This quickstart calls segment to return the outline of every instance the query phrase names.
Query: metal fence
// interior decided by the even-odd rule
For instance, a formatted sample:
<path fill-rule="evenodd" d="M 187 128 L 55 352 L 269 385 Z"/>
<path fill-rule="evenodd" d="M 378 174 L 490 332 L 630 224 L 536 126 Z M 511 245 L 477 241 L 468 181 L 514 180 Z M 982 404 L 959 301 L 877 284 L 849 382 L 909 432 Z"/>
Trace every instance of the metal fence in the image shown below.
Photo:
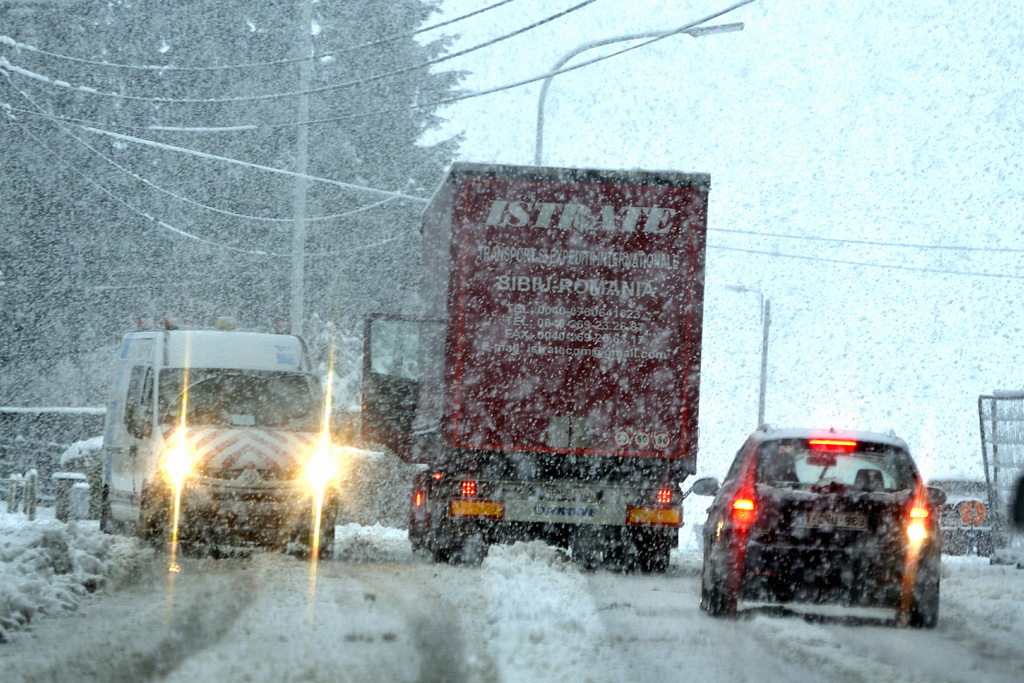
<path fill-rule="evenodd" d="M 35 520 L 38 503 L 37 487 L 38 479 L 36 471 L 32 470 L 23 475 L 16 475 L 6 478 L 0 479 L 0 488 L 6 493 L 6 513 L 13 513 L 22 512 L 27 515 L 29 520 Z"/>
<path fill-rule="evenodd" d="M 41 407 L 0 407 L 0 477 L 7 478 L 34 470 L 38 473 L 38 497 L 45 501 L 52 501 L 56 493 L 52 475 L 60 470 L 59 460 L 61 455 L 72 443 L 100 435 L 103 429 L 104 409 L 100 407 L 55 408 Z"/>
<path fill-rule="evenodd" d="M 1019 534 L 1014 534 L 1009 519 L 1009 513 L 1016 489 L 1017 480 L 1024 475 L 1024 391 L 998 391 L 990 395 L 979 396 L 979 414 L 983 461 L 989 495 L 989 507 L 994 517 L 993 529 L 996 535 L 996 547 L 1018 546 L 1024 541 Z"/>

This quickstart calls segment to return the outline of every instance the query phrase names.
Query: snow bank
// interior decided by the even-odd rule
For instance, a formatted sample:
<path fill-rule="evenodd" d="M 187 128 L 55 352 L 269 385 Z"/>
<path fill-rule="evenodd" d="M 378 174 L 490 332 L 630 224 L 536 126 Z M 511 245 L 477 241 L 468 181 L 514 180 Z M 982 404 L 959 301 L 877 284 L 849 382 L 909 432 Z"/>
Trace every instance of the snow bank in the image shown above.
<path fill-rule="evenodd" d="M 503 681 L 565 680 L 582 681 L 605 679 L 609 672 L 600 666 L 602 645 L 605 641 L 605 634 L 585 578 L 564 552 L 538 541 L 510 546 L 492 546 L 482 566 L 488 599 L 484 639 Z"/>
<path fill-rule="evenodd" d="M 352 523 L 337 526 L 333 559 L 348 562 L 376 562 L 411 561 L 412 554 L 407 531 L 380 525 L 367 526 Z"/>
<path fill-rule="evenodd" d="M 52 520 L 53 509 L 40 509 L 42 518 L 30 523 L 25 516 L 16 514 L 0 514 L 0 642 L 6 641 L 12 632 L 23 628 L 39 616 L 77 608 L 86 596 L 124 577 L 136 563 L 140 551 L 134 539 L 100 533 L 96 522 L 73 522 L 66 524 Z"/>

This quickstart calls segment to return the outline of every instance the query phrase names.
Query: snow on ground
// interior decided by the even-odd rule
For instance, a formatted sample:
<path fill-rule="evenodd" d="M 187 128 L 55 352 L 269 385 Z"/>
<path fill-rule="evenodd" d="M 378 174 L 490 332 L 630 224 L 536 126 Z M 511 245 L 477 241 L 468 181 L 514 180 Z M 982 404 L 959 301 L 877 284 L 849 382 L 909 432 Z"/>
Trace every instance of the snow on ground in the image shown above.
<path fill-rule="evenodd" d="M 37 520 L 30 522 L 24 514 L 0 514 L 0 642 L 6 641 L 12 631 L 20 629 L 42 617 L 62 611 L 76 609 L 85 597 L 125 577 L 138 562 L 141 551 L 134 539 L 106 535 L 99 531 L 97 522 L 73 522 L 66 524 L 53 520 L 53 508 L 40 508 Z"/>
<path fill-rule="evenodd" d="M 488 599 L 484 637 L 499 672 L 514 672 L 514 680 L 593 680 L 595 670 L 603 671 L 608 680 L 620 680 L 619 676 L 611 675 L 607 668 L 594 666 L 606 658 L 600 650 L 607 640 L 584 576 L 562 551 L 536 541 L 505 547 L 492 547 L 482 566 Z"/>
<path fill-rule="evenodd" d="M 563 552 L 538 542 L 491 548 L 481 567 L 442 567 L 411 551 L 404 531 L 383 526 L 338 525 L 334 557 L 320 564 L 315 602 L 304 563 L 270 553 L 245 561 L 194 560 L 177 578 L 177 612 L 167 633 L 161 618 L 124 624 L 134 613 L 162 610 L 163 601 L 152 601 L 154 586 L 125 579 L 156 568 L 154 553 L 131 538 L 102 534 L 95 522 L 58 523 L 45 507 L 34 523 L 17 514 L 0 514 L 0 632 L 8 642 L 0 650 L 26 674 L 51 671 L 45 651 L 66 643 L 58 635 L 56 614 L 79 609 L 75 623 L 91 625 L 65 644 L 80 657 L 122 641 L 123 663 L 85 660 L 96 681 L 111 672 L 135 671 L 158 651 L 178 649 L 192 636 L 208 644 L 183 661 L 153 659 L 170 681 L 233 676 L 243 670 L 253 680 L 321 680 L 323 672 L 360 669 L 354 681 L 384 670 L 393 680 L 415 680 L 431 670 L 441 679 L 476 681 L 603 680 L 653 680 L 699 662 L 710 680 L 742 680 L 756 661 L 768 680 L 811 680 L 824 666 L 838 680 L 955 680 L 973 669 L 992 680 L 1015 680 L 1024 650 L 1024 570 L 975 557 L 944 557 L 941 620 L 936 632 L 897 631 L 876 621 L 858 625 L 784 618 L 765 611 L 737 621 L 707 619 L 697 607 L 700 559 L 694 532 L 686 532 L 665 577 L 581 571 Z M 144 634 L 128 638 L 125 628 Z"/>

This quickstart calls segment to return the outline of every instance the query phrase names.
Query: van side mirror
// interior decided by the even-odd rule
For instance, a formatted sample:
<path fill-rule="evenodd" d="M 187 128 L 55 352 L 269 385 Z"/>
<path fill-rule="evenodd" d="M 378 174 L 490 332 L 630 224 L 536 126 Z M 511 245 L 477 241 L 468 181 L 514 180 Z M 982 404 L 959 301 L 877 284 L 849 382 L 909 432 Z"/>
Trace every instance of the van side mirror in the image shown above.
<path fill-rule="evenodd" d="M 712 496 L 716 495 L 719 489 L 719 483 L 715 477 L 707 477 L 696 480 L 691 488 L 691 492 L 697 495 L 706 496 Z"/>

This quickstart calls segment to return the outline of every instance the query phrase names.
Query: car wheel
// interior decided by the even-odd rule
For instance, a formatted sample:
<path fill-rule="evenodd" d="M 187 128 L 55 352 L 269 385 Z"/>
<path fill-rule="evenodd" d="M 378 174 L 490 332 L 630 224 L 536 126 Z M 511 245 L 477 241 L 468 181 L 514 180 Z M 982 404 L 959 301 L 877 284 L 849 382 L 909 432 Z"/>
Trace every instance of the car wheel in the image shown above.
<path fill-rule="evenodd" d="M 709 615 L 714 617 L 731 616 L 736 614 L 738 599 L 736 592 L 723 585 L 716 577 L 711 556 L 711 545 L 706 543 L 702 576 L 701 605 Z"/>
<path fill-rule="evenodd" d="M 915 592 L 909 617 L 909 625 L 913 628 L 933 629 L 937 626 L 939 611 L 939 579 L 936 577 L 933 584 L 926 587 L 919 586 Z"/>

